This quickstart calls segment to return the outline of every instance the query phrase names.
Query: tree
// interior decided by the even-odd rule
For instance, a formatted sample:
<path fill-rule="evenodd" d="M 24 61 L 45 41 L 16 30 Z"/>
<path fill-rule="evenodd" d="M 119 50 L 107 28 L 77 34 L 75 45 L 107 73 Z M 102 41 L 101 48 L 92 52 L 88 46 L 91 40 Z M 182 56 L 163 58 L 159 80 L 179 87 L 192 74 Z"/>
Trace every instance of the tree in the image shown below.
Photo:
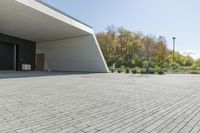
<path fill-rule="evenodd" d="M 191 67 L 195 62 L 196 66 L 200 67 L 200 59 L 195 61 L 192 57 L 183 55 L 178 52 L 174 53 L 170 50 L 167 47 L 167 42 L 165 38 L 161 36 L 157 38 L 155 36 L 149 35 L 144 35 L 143 33 L 133 32 L 130 31 L 122 27 L 118 28 L 112 25 L 106 28 L 106 32 L 101 32 L 96 34 L 97 38 L 108 65 L 110 67 L 115 63 L 118 68 L 124 67 L 128 68 L 137 67 L 144 67 L 148 69 L 151 67 L 170 68 L 176 69 L 180 67 L 181 66 Z"/>
<path fill-rule="evenodd" d="M 196 62 L 197 65 L 200 69 L 200 59 L 197 59 Z"/>
<path fill-rule="evenodd" d="M 158 66 L 162 68 L 166 66 L 166 61 L 167 63 L 166 58 L 167 60 L 168 51 L 166 43 L 166 39 L 163 37 L 159 37 L 159 38 L 155 45 L 153 53 L 153 59 Z"/>

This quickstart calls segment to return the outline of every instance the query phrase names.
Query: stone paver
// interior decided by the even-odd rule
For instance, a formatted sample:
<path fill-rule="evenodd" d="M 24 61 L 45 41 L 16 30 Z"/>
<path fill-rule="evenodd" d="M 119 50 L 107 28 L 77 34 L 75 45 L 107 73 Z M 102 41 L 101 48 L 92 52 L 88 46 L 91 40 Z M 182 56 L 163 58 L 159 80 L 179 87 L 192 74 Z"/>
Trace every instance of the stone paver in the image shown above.
<path fill-rule="evenodd" d="M 200 75 L 164 75 L 160 76 L 156 75 L 146 75 L 116 74 L 80 74 L 48 72 L 0 72 L 0 133 L 196 133 L 200 132 Z"/>

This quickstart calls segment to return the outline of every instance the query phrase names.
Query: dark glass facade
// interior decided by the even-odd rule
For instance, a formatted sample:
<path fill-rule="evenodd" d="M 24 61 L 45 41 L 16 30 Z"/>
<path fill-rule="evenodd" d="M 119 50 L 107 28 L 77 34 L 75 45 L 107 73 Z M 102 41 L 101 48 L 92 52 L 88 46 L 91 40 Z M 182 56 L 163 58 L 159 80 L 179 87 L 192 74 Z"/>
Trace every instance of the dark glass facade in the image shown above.
<path fill-rule="evenodd" d="M 35 66 L 36 50 L 36 42 L 31 41 L 22 39 L 20 38 L 10 36 L 3 34 L 0 33 L 0 70 L 19 70 L 19 72 L 22 68 L 22 64 L 30 64 L 32 70 L 35 70 Z"/>

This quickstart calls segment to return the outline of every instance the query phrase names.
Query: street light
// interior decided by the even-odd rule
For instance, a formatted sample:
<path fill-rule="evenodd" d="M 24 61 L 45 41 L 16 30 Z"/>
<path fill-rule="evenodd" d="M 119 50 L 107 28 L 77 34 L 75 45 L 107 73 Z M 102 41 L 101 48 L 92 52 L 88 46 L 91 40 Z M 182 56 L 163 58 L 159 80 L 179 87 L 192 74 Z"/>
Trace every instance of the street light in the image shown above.
<path fill-rule="evenodd" d="M 175 60 L 175 43 L 176 37 L 171 38 L 173 39 L 173 63 Z"/>

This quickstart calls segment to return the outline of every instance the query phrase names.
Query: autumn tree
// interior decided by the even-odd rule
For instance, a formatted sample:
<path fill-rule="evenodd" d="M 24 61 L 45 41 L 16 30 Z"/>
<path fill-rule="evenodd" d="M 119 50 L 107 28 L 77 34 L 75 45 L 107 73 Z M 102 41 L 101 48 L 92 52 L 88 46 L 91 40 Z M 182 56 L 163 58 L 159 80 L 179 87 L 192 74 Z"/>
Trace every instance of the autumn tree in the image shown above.
<path fill-rule="evenodd" d="M 135 67 L 156 68 L 154 67 L 167 68 L 172 67 L 174 70 L 174 68 L 178 68 L 178 66 L 187 66 L 185 67 L 191 66 L 195 63 L 196 64 L 200 67 L 200 60 L 195 61 L 192 57 L 188 56 L 185 56 L 179 53 L 180 52 L 173 53 L 173 51 L 167 48 L 167 42 L 165 38 L 160 36 L 161 37 L 156 38 L 155 36 L 149 35 L 146 36 L 141 33 L 132 32 L 122 27 L 118 28 L 112 25 L 107 27 L 105 32 L 101 32 L 96 34 L 98 40 L 103 53 L 109 67 L 112 67 L 113 64 L 116 64 L 116 67 L 120 68 L 121 67 L 127 67 L 131 68 Z"/>

